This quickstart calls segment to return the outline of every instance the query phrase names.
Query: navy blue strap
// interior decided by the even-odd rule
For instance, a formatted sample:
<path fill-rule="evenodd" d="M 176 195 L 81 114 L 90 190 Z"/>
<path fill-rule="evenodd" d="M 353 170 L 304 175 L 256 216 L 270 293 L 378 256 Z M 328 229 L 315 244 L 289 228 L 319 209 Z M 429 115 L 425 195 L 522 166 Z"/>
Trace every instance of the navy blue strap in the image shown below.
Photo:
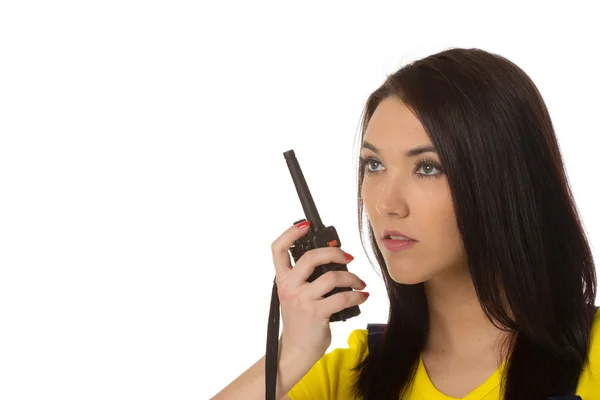
<path fill-rule="evenodd" d="M 548 400 L 582 400 L 581 396 L 576 395 L 576 391 L 578 384 L 581 371 L 580 371 L 574 385 L 565 395 L 561 396 L 559 396 L 549 397 Z M 593 319 L 595 315 L 599 308 L 598 306 L 594 306 L 594 314 Z"/>
<path fill-rule="evenodd" d="M 379 341 L 383 334 L 386 324 L 380 323 L 367 323 L 368 339 L 368 343 L 369 353 L 372 352 L 373 346 L 374 348 L 375 343 Z"/>
<path fill-rule="evenodd" d="M 368 339 L 368 344 L 369 352 L 371 352 L 375 344 L 380 340 L 383 335 L 386 325 L 381 323 L 367 323 Z M 579 374 L 574 385 L 565 395 L 549 397 L 548 400 L 582 400 L 582 398 L 575 394 L 579 379 Z M 595 306 L 594 308 L 596 313 L 598 311 L 599 307 Z"/>

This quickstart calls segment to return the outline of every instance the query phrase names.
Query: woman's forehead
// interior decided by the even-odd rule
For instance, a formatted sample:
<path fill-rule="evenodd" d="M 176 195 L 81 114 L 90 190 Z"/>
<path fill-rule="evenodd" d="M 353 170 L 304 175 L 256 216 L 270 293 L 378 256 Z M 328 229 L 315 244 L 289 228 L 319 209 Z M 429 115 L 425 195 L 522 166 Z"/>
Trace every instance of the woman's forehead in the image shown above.
<path fill-rule="evenodd" d="M 365 131 L 363 139 L 379 147 L 394 145 L 402 145 L 403 142 L 405 147 L 413 147 L 417 145 L 422 145 L 430 143 L 428 136 L 425 130 L 420 122 L 408 107 L 404 105 L 401 101 L 392 97 L 383 100 L 377 107 L 370 119 Z"/>

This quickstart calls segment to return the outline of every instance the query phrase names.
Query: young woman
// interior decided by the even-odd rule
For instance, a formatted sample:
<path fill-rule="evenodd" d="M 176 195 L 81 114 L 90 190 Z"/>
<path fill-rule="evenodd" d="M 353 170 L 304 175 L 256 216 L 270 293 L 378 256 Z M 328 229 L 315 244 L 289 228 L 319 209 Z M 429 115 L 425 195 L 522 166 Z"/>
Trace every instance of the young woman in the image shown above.
<path fill-rule="evenodd" d="M 324 354 L 331 342 L 329 315 L 365 301 L 364 283 L 352 272 L 328 272 L 310 284 L 305 281 L 318 264 L 352 261 L 340 248 L 322 248 L 309 251 L 292 268 L 287 250 L 293 242 L 307 232 L 307 226 L 289 227 L 272 245 L 283 322 L 278 377 L 278 396 L 283 399 L 524 400 L 544 400 L 569 393 L 574 387 L 583 400 L 600 399 L 600 317 L 594 306 L 597 285 L 593 258 L 572 197 L 550 117 L 540 93 L 526 73 L 506 58 L 477 49 L 449 49 L 409 64 L 392 75 L 368 98 L 362 120 L 358 191 L 358 228 L 363 234 L 362 217 L 366 211 L 368 239 L 383 275 L 390 303 L 389 319 L 380 340 L 369 348 L 366 329 L 354 330 L 348 340 L 349 347 Z M 214 399 L 264 399 L 264 357 L 219 393 Z M 333 287 L 351 287 L 357 290 L 323 298 Z"/>

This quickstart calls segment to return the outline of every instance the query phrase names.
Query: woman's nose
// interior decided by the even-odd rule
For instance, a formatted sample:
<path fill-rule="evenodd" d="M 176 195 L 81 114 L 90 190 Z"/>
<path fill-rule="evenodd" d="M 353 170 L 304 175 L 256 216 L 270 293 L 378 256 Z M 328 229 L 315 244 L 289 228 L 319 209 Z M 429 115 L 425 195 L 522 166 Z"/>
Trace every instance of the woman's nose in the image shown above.
<path fill-rule="evenodd" d="M 406 200 L 398 185 L 387 185 L 380 193 L 376 205 L 376 209 L 382 216 L 396 215 L 404 217 L 408 214 L 408 208 Z"/>

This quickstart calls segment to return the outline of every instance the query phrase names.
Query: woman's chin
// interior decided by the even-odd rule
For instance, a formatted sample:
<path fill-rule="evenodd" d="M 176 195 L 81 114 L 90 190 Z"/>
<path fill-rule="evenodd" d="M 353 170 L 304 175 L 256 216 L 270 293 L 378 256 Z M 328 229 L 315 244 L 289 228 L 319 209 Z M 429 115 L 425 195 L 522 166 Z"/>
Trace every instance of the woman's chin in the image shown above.
<path fill-rule="evenodd" d="M 416 270 L 394 269 L 388 267 L 388 272 L 391 278 L 396 282 L 401 284 L 412 285 L 421 283 L 427 280 L 428 277 Z"/>

